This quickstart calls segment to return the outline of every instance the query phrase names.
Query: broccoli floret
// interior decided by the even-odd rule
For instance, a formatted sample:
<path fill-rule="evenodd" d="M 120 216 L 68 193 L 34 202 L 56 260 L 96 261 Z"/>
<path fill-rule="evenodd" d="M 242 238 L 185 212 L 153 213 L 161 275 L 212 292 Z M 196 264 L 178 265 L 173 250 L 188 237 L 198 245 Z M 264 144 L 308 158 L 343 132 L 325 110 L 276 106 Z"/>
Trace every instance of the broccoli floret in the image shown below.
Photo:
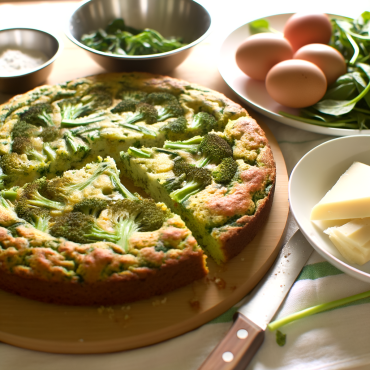
<path fill-rule="evenodd" d="M 130 147 L 127 152 L 128 152 L 128 154 L 134 157 L 141 158 L 149 158 L 151 157 L 151 153 L 145 152 L 145 151 L 134 147 Z"/>
<path fill-rule="evenodd" d="M 174 142 L 166 141 L 164 147 L 165 149 L 169 149 L 182 150 L 194 154 L 199 152 L 203 154 L 203 156 L 198 163 L 198 167 L 203 167 L 210 163 L 219 164 L 223 159 L 228 157 L 232 157 L 232 149 L 226 140 L 225 140 L 216 134 L 210 133 L 202 137 L 200 136 L 196 136 L 188 140 Z"/>
<path fill-rule="evenodd" d="M 20 119 L 30 124 L 37 126 L 55 126 L 54 122 L 52 117 L 53 109 L 52 105 L 48 103 L 39 103 L 41 104 L 31 105 L 27 111 L 20 114 Z"/>
<path fill-rule="evenodd" d="M 167 135 L 170 139 L 185 133 L 187 129 L 187 121 L 185 117 L 181 116 L 176 119 L 169 122 L 159 130 L 166 132 Z"/>
<path fill-rule="evenodd" d="M 156 109 L 156 108 L 149 104 L 145 103 L 140 103 L 136 105 L 136 110 L 132 117 L 131 117 L 124 123 L 129 124 L 133 124 L 140 121 L 144 121 L 148 124 L 152 124 L 157 122 L 158 118 L 158 113 Z"/>
<path fill-rule="evenodd" d="M 174 142 L 168 141 L 165 142 L 164 147 L 166 149 L 171 149 L 180 150 L 195 154 L 199 151 L 199 146 L 202 141 L 203 141 L 203 137 L 199 136 L 194 136 L 193 138 L 183 141 L 178 141 Z"/>
<path fill-rule="evenodd" d="M 137 103 L 136 101 L 130 99 L 126 99 L 124 100 L 123 100 L 119 103 L 112 109 L 111 110 L 112 113 L 132 112 L 135 112 Z"/>
<path fill-rule="evenodd" d="M 34 157 L 37 161 L 43 162 L 47 159 L 44 156 L 33 148 L 32 140 L 30 138 L 26 137 L 17 137 L 13 139 L 12 150 L 14 153 L 21 154 L 25 154 L 28 156 Z"/>
<path fill-rule="evenodd" d="M 2 189 L 9 183 L 15 180 L 28 169 L 24 162 L 17 153 L 8 153 L 3 155 L 0 159 L 0 168 L 1 166 L 0 175 L 0 189 Z"/>
<path fill-rule="evenodd" d="M 92 91 L 90 95 L 86 95 L 81 98 L 71 98 L 62 100 L 58 104 L 60 108 L 62 118 L 61 125 L 64 127 L 70 127 L 89 124 L 89 123 L 101 121 L 105 119 L 105 114 L 103 111 L 99 112 L 99 110 L 110 107 L 112 103 L 112 96 L 103 90 L 99 90 L 97 91 Z"/>
<path fill-rule="evenodd" d="M 157 133 L 153 130 L 147 128 L 143 126 L 134 125 L 126 123 L 119 123 L 119 126 L 143 133 L 143 134 L 148 136 L 155 137 L 157 136 Z"/>
<path fill-rule="evenodd" d="M 119 238 L 117 235 L 107 232 L 98 225 L 94 217 L 80 212 L 71 212 L 58 218 L 50 229 L 50 234 L 56 237 L 62 237 L 71 241 L 84 244 L 99 241 L 116 242 Z"/>
<path fill-rule="evenodd" d="M 128 241 L 132 234 L 138 230 L 145 231 L 151 231 L 159 229 L 167 217 L 167 212 L 156 206 L 154 200 L 142 199 L 136 197 L 133 199 L 126 199 L 120 200 L 108 207 L 109 214 L 115 228 L 115 233 L 109 233 L 96 224 L 95 217 L 97 213 L 94 207 L 82 207 L 84 212 L 78 211 L 74 211 L 59 218 L 55 223 L 50 230 L 51 234 L 57 237 L 62 237 L 80 243 L 88 243 L 96 241 L 107 241 L 116 243 L 128 251 Z M 93 208 L 92 214 L 86 214 Z"/>
<path fill-rule="evenodd" d="M 172 102 L 166 105 L 159 108 L 158 111 L 158 122 L 164 121 L 169 118 L 183 116 L 184 112 L 183 108 L 179 105 L 177 101 L 176 102 Z"/>
<path fill-rule="evenodd" d="M 163 121 L 169 118 L 174 117 L 183 116 L 184 112 L 182 108 L 179 104 L 177 98 L 173 95 L 169 93 L 161 92 L 155 92 L 151 93 L 146 97 L 145 102 L 151 105 L 162 105 L 158 110 L 158 122 Z"/>
<path fill-rule="evenodd" d="M 99 162 L 101 163 L 94 164 L 93 171 L 86 179 L 75 184 L 71 183 L 68 177 L 56 177 L 48 181 L 45 191 L 52 199 L 59 199 L 75 191 L 81 191 L 90 185 L 101 175 L 106 171 L 111 168 L 111 164 L 108 162 Z"/>
<path fill-rule="evenodd" d="M 52 200 L 57 201 L 61 203 L 65 203 L 67 199 L 66 195 L 68 195 L 67 188 L 70 184 L 65 178 L 59 177 L 55 177 L 52 179 L 47 181 L 46 185 L 42 192 L 45 196 L 46 197 Z"/>
<path fill-rule="evenodd" d="M 178 102 L 176 97 L 172 94 L 164 92 L 155 92 L 147 95 L 146 100 L 145 98 L 146 103 L 153 105 L 161 105 L 165 104 L 176 103 Z"/>
<path fill-rule="evenodd" d="M 93 123 L 85 126 L 80 126 L 69 130 L 73 136 L 80 136 L 90 132 L 96 131 L 99 132 L 104 128 L 100 126 L 100 124 Z"/>
<path fill-rule="evenodd" d="M 174 177 L 167 179 L 165 183 L 164 182 L 164 186 L 168 193 L 170 193 L 173 191 L 182 187 L 182 185 L 186 179 L 186 174 L 184 173 L 178 177 Z"/>
<path fill-rule="evenodd" d="M 0 196 L 0 206 L 5 209 L 2 210 L 3 214 L 1 227 L 2 226 L 8 226 L 18 221 L 19 221 L 18 216 L 15 211 L 14 205 L 7 199 L 6 200 L 2 193 Z"/>
<path fill-rule="evenodd" d="M 38 136 L 42 138 L 44 142 L 52 142 L 59 138 L 60 134 L 60 131 L 58 127 L 46 127 L 44 128 L 43 128 L 41 133 Z M 14 138 L 14 135 L 13 136 Z"/>
<path fill-rule="evenodd" d="M 136 199 L 136 197 L 123 186 L 119 178 L 119 173 L 117 169 L 108 161 L 104 161 L 92 165 L 93 170 L 89 177 L 84 180 L 79 182 L 75 184 L 70 181 L 68 177 L 56 177 L 48 181 L 46 186 L 45 193 L 52 199 L 63 199 L 66 195 L 70 194 L 75 191 L 81 191 L 90 185 L 100 176 L 104 173 L 109 177 L 111 181 L 114 186 L 121 194 L 125 198 Z"/>
<path fill-rule="evenodd" d="M 145 199 L 138 198 L 134 199 L 127 199 L 119 200 L 110 207 L 109 212 L 112 220 L 115 226 L 115 232 L 119 239 L 116 243 L 122 247 L 127 253 L 129 245 L 128 241 L 133 233 L 139 231 L 153 231 L 158 229 L 162 226 L 168 215 L 169 214 L 160 207 L 156 205 L 152 199 Z"/>
<path fill-rule="evenodd" d="M 217 125 L 217 121 L 214 116 L 213 116 L 206 112 L 200 112 L 195 115 L 194 114 L 193 121 L 189 124 L 190 129 L 200 133 L 205 134 L 215 129 Z"/>
<path fill-rule="evenodd" d="M 47 208 L 53 210 L 64 210 L 64 204 L 60 202 L 54 201 L 47 198 L 39 193 L 42 192 L 46 189 L 48 182 L 44 177 L 39 179 L 25 185 L 22 189 L 19 201 L 20 202 L 30 207 L 34 206 L 36 207 Z"/>
<path fill-rule="evenodd" d="M 143 102 L 148 94 L 147 93 L 142 91 L 128 90 L 121 90 L 116 94 L 116 98 L 119 99 L 126 100 L 124 99 L 132 100 L 138 103 L 139 102 Z"/>
<path fill-rule="evenodd" d="M 211 133 L 206 135 L 205 135 L 199 146 L 199 151 L 203 154 L 203 158 L 198 162 L 198 167 L 203 167 L 210 163 L 219 164 L 225 157 L 232 157 L 233 154 L 232 149 L 226 140 L 215 134 Z"/>
<path fill-rule="evenodd" d="M 98 218 L 100 214 L 103 210 L 107 208 L 110 202 L 107 200 L 99 198 L 87 198 L 74 205 L 73 210 L 73 212 L 80 212 L 93 217 Z"/>
<path fill-rule="evenodd" d="M 138 198 L 130 192 L 121 182 L 119 176 L 119 172 L 114 168 L 110 167 L 107 172 L 108 176 L 109 176 L 111 181 L 114 186 L 121 194 L 124 198 L 134 200 Z"/>
<path fill-rule="evenodd" d="M 8 153 L 3 155 L 0 159 L 0 165 L 2 169 L 5 174 L 9 174 L 16 171 L 21 170 L 22 170 L 24 166 L 18 154 L 14 153 Z"/>
<path fill-rule="evenodd" d="M 10 189 L 5 190 L 1 190 L 0 195 L 7 200 L 14 201 L 15 201 L 18 195 L 18 191 L 17 193 L 19 186 L 18 188 L 17 186 Z"/>
<path fill-rule="evenodd" d="M 34 149 L 31 138 L 26 136 L 16 136 L 13 141 L 12 146 L 12 152 L 19 154 L 26 154 L 26 155 L 34 158 L 40 162 L 45 163 L 48 158 L 51 162 L 56 159 L 56 152 L 52 149 L 48 143 L 43 143 L 43 150 L 46 154 L 46 157 Z M 54 128 L 53 126 L 48 128 Z"/>
<path fill-rule="evenodd" d="M 48 232 L 49 230 L 50 213 L 47 209 L 43 208 L 36 208 L 32 214 L 32 220 L 29 221 L 35 228 L 39 230 L 44 232 Z"/>
<path fill-rule="evenodd" d="M 144 121 L 148 124 L 152 124 L 156 122 L 158 117 L 157 110 L 152 106 L 148 104 L 144 103 L 137 103 L 131 99 L 127 99 L 121 101 L 116 107 L 111 110 L 111 113 L 116 114 L 110 118 L 111 120 L 118 123 L 119 126 L 143 133 L 145 135 L 156 137 L 158 133 L 143 126 L 135 125 L 136 122 L 140 121 Z M 122 112 L 135 112 L 128 119 L 124 120 L 117 114 Z"/>
<path fill-rule="evenodd" d="M 44 143 L 43 145 L 43 149 L 46 154 L 49 161 L 54 161 L 56 159 L 57 155 L 56 151 L 53 149 L 51 147 L 49 143 Z"/>
<path fill-rule="evenodd" d="M 212 175 L 214 179 L 217 183 L 226 184 L 230 182 L 234 176 L 238 168 L 238 166 L 235 160 L 231 157 L 227 157 L 226 159 L 225 157 L 212 173 Z"/>
<path fill-rule="evenodd" d="M 36 207 L 28 203 L 28 198 L 22 197 L 16 204 L 15 210 L 18 216 L 33 225 L 37 229 L 44 232 L 48 232 L 49 228 L 50 214 L 50 209 L 43 207 Z"/>
<path fill-rule="evenodd" d="M 17 137 L 30 137 L 37 136 L 39 129 L 33 125 L 21 120 L 16 122 L 12 130 L 12 137 L 13 139 Z"/>
<path fill-rule="evenodd" d="M 203 168 L 199 168 L 184 161 L 181 158 L 174 161 L 174 166 L 173 171 L 176 177 L 180 178 L 184 173 L 186 180 L 182 187 L 170 193 L 170 197 L 175 201 L 181 203 L 188 199 L 191 196 L 197 193 L 212 183 L 212 179 L 211 172 L 207 169 Z"/>
<path fill-rule="evenodd" d="M 76 139 L 72 134 L 70 131 L 66 131 L 64 135 L 64 139 L 65 139 L 68 146 L 73 153 L 75 153 L 79 152 L 83 154 L 84 157 L 90 149 L 89 146 L 80 139 Z"/>

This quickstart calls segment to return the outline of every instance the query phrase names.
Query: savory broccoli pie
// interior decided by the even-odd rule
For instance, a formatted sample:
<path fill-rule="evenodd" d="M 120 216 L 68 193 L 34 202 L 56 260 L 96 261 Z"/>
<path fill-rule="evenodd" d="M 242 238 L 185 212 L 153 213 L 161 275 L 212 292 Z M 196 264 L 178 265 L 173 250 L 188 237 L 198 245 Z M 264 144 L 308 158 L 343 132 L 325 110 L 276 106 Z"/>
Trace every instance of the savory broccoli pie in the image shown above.
<path fill-rule="evenodd" d="M 53 86 L 43 86 L 16 97 L 0 107 L 0 188 L 0 288 L 28 297 L 50 302 L 70 304 L 112 304 L 134 301 L 170 291 L 207 275 L 204 251 L 219 263 L 225 262 L 237 254 L 252 240 L 266 220 L 272 204 L 275 182 L 275 163 L 264 132 L 243 108 L 219 93 L 194 84 L 164 76 L 141 73 L 115 73 L 83 78 Z M 144 189 L 150 198 L 131 193 L 121 181 L 125 175 Z"/>

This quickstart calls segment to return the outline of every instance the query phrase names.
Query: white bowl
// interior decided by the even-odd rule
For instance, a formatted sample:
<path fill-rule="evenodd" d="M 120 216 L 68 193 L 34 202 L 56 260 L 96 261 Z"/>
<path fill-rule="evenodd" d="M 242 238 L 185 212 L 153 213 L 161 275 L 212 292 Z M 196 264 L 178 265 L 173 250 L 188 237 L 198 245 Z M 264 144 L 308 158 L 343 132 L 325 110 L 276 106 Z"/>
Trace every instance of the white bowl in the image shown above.
<path fill-rule="evenodd" d="M 342 271 L 354 277 L 366 282 L 370 283 L 370 261 L 362 266 L 355 264 L 349 263 L 339 252 L 329 239 L 322 229 L 310 220 L 310 214 L 311 210 L 333 186 L 339 178 L 351 165 L 354 161 L 358 161 L 370 165 L 370 135 L 365 135 L 361 136 L 352 136 L 344 137 L 328 141 L 318 146 L 306 154 L 298 163 L 293 170 L 289 182 L 289 197 L 291 210 L 302 232 L 316 251 L 326 259 L 333 265 Z M 364 186 L 370 186 L 370 184 L 364 184 Z"/>
<path fill-rule="evenodd" d="M 293 127 L 308 131 L 326 135 L 339 136 L 370 134 L 370 130 L 364 130 L 340 128 L 322 126 L 310 124 L 283 116 L 278 111 L 283 111 L 295 115 L 299 115 L 299 110 L 294 108 L 289 108 L 281 105 L 274 101 L 267 92 L 264 81 L 253 80 L 243 73 L 237 65 L 235 58 L 235 53 L 239 46 L 250 34 L 249 28 L 251 21 L 239 27 L 229 34 L 224 40 L 220 49 L 218 61 L 218 68 L 222 77 L 232 90 L 247 104 L 252 108 L 262 114 L 274 120 Z M 287 13 L 283 14 L 277 14 L 261 18 L 267 20 L 272 28 L 278 31 L 282 32 L 287 21 L 294 13 Z M 329 18 L 343 19 L 347 18 L 339 15 L 328 14 Z"/>

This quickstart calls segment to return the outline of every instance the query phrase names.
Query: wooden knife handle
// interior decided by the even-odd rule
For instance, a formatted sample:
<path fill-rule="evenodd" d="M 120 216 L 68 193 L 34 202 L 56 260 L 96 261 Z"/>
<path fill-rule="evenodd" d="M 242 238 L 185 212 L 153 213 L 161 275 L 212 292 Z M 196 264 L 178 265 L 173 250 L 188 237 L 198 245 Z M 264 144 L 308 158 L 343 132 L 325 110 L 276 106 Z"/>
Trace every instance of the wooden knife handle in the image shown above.
<path fill-rule="evenodd" d="M 239 312 L 233 325 L 222 341 L 218 344 L 198 370 L 244 370 L 251 360 L 263 342 L 265 333 L 263 329 L 258 326 Z"/>

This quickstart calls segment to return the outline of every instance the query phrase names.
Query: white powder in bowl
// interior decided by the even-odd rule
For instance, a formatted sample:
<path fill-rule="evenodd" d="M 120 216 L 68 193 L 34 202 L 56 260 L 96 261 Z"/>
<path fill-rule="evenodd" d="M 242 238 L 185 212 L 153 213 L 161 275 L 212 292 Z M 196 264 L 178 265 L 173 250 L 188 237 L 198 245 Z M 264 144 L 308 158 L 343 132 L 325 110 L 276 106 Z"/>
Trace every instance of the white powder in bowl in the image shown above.
<path fill-rule="evenodd" d="M 5 76 L 10 76 L 20 74 L 32 70 L 45 63 L 49 59 L 44 53 L 37 51 L 24 51 L 11 49 L 7 49 L 0 52 L 0 75 Z"/>

